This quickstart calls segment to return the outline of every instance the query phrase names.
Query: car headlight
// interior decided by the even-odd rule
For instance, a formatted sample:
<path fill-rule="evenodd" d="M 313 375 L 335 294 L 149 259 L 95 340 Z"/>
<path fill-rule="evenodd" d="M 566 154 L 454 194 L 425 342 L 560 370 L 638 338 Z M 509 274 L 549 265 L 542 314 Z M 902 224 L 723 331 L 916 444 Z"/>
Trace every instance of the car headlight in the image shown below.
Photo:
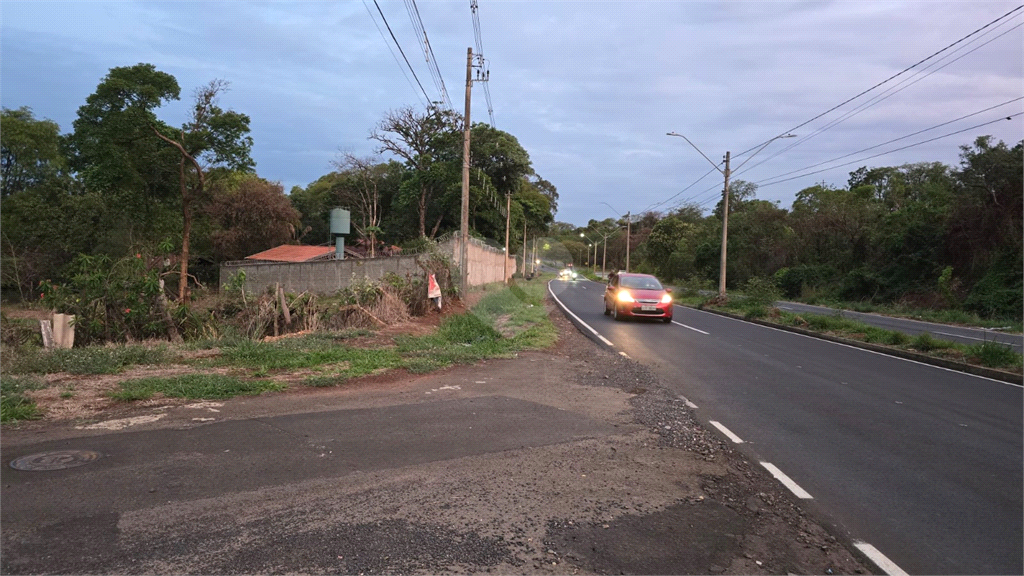
<path fill-rule="evenodd" d="M 617 294 L 617 300 L 620 302 L 624 302 L 631 303 L 636 301 L 634 299 L 628 291 L 624 290 L 620 290 Z"/>
<path fill-rule="evenodd" d="M 578 276 L 577 273 L 573 272 L 571 275 L 572 279 L 577 279 Z"/>
<path fill-rule="evenodd" d="M 661 301 L 662 304 L 667 304 L 672 302 L 672 296 L 667 293 L 662 296 Z"/>

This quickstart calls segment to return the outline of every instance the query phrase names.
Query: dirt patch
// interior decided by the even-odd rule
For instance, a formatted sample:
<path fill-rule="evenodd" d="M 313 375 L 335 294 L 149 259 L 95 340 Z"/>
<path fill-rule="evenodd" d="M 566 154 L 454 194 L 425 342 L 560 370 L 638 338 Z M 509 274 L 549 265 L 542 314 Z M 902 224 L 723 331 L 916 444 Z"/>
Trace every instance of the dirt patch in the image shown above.
<path fill-rule="evenodd" d="M 188 401 L 177 399 L 165 398 L 158 394 L 152 399 L 127 403 L 113 400 L 108 394 L 118 389 L 119 382 L 140 378 L 170 377 L 196 373 L 233 375 L 245 378 L 252 377 L 251 372 L 234 368 L 198 368 L 184 364 L 158 366 L 136 366 L 118 374 L 94 375 L 78 375 L 66 373 L 49 374 L 43 377 L 48 387 L 25 394 L 36 403 L 42 414 L 41 421 L 17 423 L 18 427 L 38 427 L 49 421 L 88 420 L 101 415 L 122 415 L 163 405 L 177 405 Z M 431 310 L 426 315 L 409 319 L 383 328 L 368 335 L 345 340 L 345 345 L 356 348 L 371 349 L 395 347 L 395 336 L 424 336 L 433 333 L 445 317 L 466 312 L 468 303 L 458 300 L 449 300 L 441 311 Z M 310 377 L 329 374 L 347 368 L 347 363 L 270 374 L 267 378 L 286 385 L 301 385 Z M 406 370 L 389 370 L 354 378 L 348 385 L 376 385 L 408 376 Z M 218 348 L 194 350 L 176 349 L 175 354 L 183 361 L 216 358 L 223 352 Z M 28 309 L 13 309 L 11 317 L 31 318 L 40 315 L 49 315 L 48 311 Z M 302 336 L 311 333 L 306 330 L 265 338 L 266 343 Z M 470 293 L 466 300 L 471 307 L 487 293 L 480 291 Z M 310 389 L 304 385 L 288 389 L 286 393 L 303 393 Z M 148 340 L 141 345 L 153 346 L 168 345 L 164 341 Z"/>
<path fill-rule="evenodd" d="M 166 365 L 162 366 L 135 367 L 118 374 L 94 375 L 78 375 L 66 373 L 48 374 L 44 378 L 48 384 L 46 388 L 26 392 L 26 396 L 35 401 L 43 414 L 43 421 L 76 420 L 90 419 L 110 413 L 122 413 L 164 405 L 175 405 L 189 402 L 183 399 L 165 398 L 159 394 L 148 400 L 126 403 L 111 399 L 109 394 L 117 389 L 121 382 L 142 378 L 169 377 L 195 373 L 196 368 L 185 365 Z M 203 374 L 229 374 L 233 370 L 229 368 L 203 368 Z"/>

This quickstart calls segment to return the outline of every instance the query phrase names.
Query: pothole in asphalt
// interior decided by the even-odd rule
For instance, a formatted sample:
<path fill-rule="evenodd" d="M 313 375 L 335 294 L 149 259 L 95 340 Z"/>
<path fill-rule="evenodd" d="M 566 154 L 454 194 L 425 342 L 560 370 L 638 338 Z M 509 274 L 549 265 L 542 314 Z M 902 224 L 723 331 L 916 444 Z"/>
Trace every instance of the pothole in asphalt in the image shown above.
<path fill-rule="evenodd" d="M 83 450 L 62 450 L 33 454 L 14 459 L 10 462 L 10 466 L 15 469 L 27 471 L 50 471 L 71 468 L 87 464 L 100 458 L 101 454 L 95 451 Z"/>

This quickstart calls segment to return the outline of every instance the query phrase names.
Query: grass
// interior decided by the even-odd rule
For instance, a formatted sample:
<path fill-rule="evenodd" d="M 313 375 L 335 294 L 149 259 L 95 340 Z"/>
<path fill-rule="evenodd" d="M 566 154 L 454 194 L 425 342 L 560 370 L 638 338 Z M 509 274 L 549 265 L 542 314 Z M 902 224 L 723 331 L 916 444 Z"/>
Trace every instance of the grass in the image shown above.
<path fill-rule="evenodd" d="M 129 380 L 119 384 L 119 389 L 110 393 L 110 397 L 120 401 L 131 401 L 149 399 L 157 392 L 169 397 L 192 399 L 223 399 L 241 395 L 257 395 L 266 391 L 284 389 L 283 385 L 267 380 L 245 380 L 230 376 L 206 374 L 189 374 L 180 376 L 163 378 L 158 377 Z"/>
<path fill-rule="evenodd" d="M 249 340 L 235 336 L 190 343 L 185 349 L 220 348 L 220 354 L 213 358 L 198 358 L 189 362 L 199 373 L 167 377 L 138 378 L 121 382 L 108 396 L 122 402 L 150 399 L 156 394 L 185 399 L 221 399 L 282 389 L 286 386 L 273 380 L 275 373 L 303 370 L 313 371 L 302 383 L 315 388 L 338 386 L 353 378 L 400 368 L 419 375 L 453 365 L 473 363 L 486 358 L 509 357 L 521 350 L 546 348 L 557 340 L 557 332 L 545 308 L 546 284 L 540 279 L 489 291 L 470 312 L 446 317 L 435 332 L 429 335 L 396 337 L 397 346 L 368 349 L 349 346 L 347 340 L 371 333 L 365 330 L 308 334 L 269 342 Z M 76 374 L 114 374 L 131 365 L 163 363 L 179 359 L 165 346 L 155 348 L 136 346 L 98 346 L 65 350 L 19 352 L 11 362 L 5 355 L 5 370 L 22 374 L 65 372 Z M 23 391 L 46 385 L 41 379 L 31 376 L 5 376 L 3 380 L 3 422 L 39 417 L 38 407 L 24 396 Z M 201 373 L 212 366 L 243 369 L 249 377 Z M 71 389 L 62 392 L 61 398 L 74 396 Z"/>
<path fill-rule="evenodd" d="M 43 374 L 63 372 L 74 374 L 115 374 L 132 365 L 165 363 L 171 358 L 166 346 L 150 347 L 139 345 L 110 345 L 108 346 L 93 346 L 80 348 L 44 350 L 38 349 L 22 349 L 5 357 L 5 371 L 17 374 Z"/>
<path fill-rule="evenodd" d="M 31 420 L 40 418 L 41 414 L 35 402 L 24 395 L 26 391 L 41 389 L 46 386 L 45 382 L 35 376 L 17 376 L 6 374 L 0 377 L 0 422 L 13 423 L 22 420 Z"/>
<path fill-rule="evenodd" d="M 831 334 L 845 338 L 922 353 L 937 357 L 994 368 L 1020 372 L 1024 363 L 1024 357 L 1009 347 L 995 342 L 987 342 L 971 345 L 940 339 L 926 332 L 913 336 L 897 331 L 887 330 L 869 325 L 863 322 L 843 317 L 837 312 L 831 315 L 799 314 L 753 306 L 732 300 L 720 309 L 740 315 L 748 319 L 758 318 L 779 324 L 797 327 L 817 332 Z"/>
<path fill-rule="evenodd" d="M 954 324 L 984 328 L 1000 328 L 1019 333 L 1024 329 L 1024 323 L 1019 319 L 1011 319 L 1003 318 L 989 319 L 983 318 L 974 313 L 955 309 L 942 309 L 916 308 L 898 305 L 853 301 L 854 302 L 814 299 L 810 302 L 806 297 L 796 300 L 805 303 L 826 306 L 832 308 L 865 313 L 873 313 L 943 324 Z"/>

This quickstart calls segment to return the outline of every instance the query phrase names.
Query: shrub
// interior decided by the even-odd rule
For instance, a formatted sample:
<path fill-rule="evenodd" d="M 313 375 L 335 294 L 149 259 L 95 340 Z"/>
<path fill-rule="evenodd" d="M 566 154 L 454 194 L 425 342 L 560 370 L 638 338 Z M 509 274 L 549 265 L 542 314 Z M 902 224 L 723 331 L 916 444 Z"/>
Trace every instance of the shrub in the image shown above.
<path fill-rule="evenodd" d="M 919 334 L 911 340 L 910 346 L 915 349 L 924 352 L 948 348 L 952 346 L 952 343 L 934 338 L 930 333 L 925 332 L 920 334 Z"/>
<path fill-rule="evenodd" d="M 80 254 L 71 264 L 70 280 L 62 285 L 48 281 L 40 281 L 40 298 L 45 305 L 56 312 L 75 315 L 74 323 L 76 343 L 114 342 L 163 336 L 167 328 L 157 306 L 157 298 L 160 292 L 158 264 L 150 265 L 152 259 L 144 258 L 142 252 L 115 260 L 105 255 L 93 255 Z"/>
<path fill-rule="evenodd" d="M 744 285 L 743 292 L 746 297 L 745 302 L 751 305 L 768 306 L 772 305 L 781 298 L 781 294 L 773 279 L 762 277 L 751 277 Z"/>
<path fill-rule="evenodd" d="M 987 341 L 982 343 L 969 346 L 966 351 L 967 355 L 976 358 L 984 366 L 999 368 L 1007 367 L 1020 368 L 1024 359 L 1021 354 L 1017 353 L 1011 347 L 995 342 Z"/>

